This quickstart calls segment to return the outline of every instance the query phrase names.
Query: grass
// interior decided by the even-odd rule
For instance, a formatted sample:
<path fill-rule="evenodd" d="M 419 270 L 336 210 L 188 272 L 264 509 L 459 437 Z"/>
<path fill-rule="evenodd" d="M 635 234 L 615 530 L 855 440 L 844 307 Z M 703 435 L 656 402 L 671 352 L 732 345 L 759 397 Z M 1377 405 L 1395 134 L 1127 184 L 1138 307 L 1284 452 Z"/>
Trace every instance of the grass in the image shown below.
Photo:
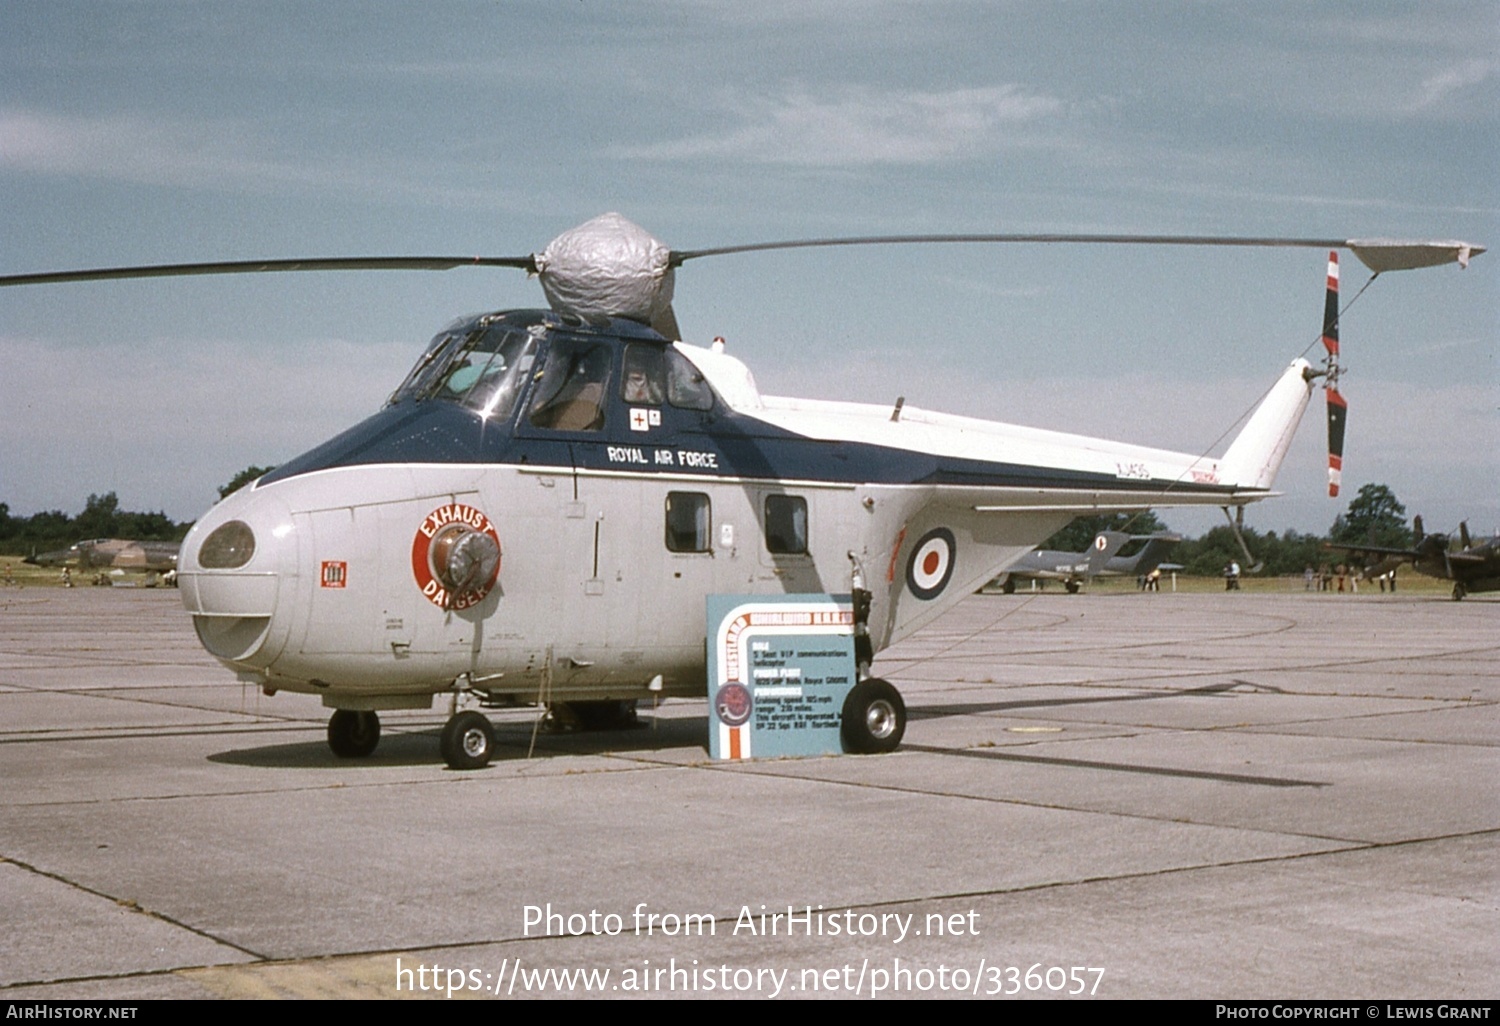
<path fill-rule="evenodd" d="M 24 563 L 21 557 L 2 556 L 0 560 L 0 579 L 5 590 L 40 588 L 63 588 L 62 568 L 50 568 Z M 81 570 L 74 568 L 71 575 L 75 587 L 91 586 L 96 570 Z M 141 573 L 130 573 L 122 579 L 138 584 L 145 581 L 145 575 Z"/>

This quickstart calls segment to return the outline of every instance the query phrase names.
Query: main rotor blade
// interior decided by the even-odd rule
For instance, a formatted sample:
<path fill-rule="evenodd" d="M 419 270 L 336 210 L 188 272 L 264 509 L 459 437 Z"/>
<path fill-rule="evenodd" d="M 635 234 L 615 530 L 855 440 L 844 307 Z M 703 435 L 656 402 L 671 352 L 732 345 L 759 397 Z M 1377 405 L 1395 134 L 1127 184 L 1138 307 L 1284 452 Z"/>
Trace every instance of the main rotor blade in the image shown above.
<path fill-rule="evenodd" d="M 700 257 L 773 250 L 864 245 L 973 243 L 1170 245 L 1187 246 L 1281 247 L 1349 249 L 1372 270 L 1378 272 L 1438 265 L 1455 261 L 1465 267 L 1472 256 L 1485 252 L 1487 247 L 1455 240 L 1433 241 L 1369 239 L 1360 240 L 1263 237 L 1038 233 L 1034 234 L 952 234 L 880 236 L 794 240 L 690 250 L 672 251 L 672 267 Z"/>
<path fill-rule="evenodd" d="M 522 257 L 369 257 L 288 259 L 176 264 L 93 269 L 0 276 L 0 286 L 43 284 L 179 276 L 307 271 L 407 270 L 442 271 L 460 267 L 510 267 L 535 272 L 534 258 L 530 255 Z"/>

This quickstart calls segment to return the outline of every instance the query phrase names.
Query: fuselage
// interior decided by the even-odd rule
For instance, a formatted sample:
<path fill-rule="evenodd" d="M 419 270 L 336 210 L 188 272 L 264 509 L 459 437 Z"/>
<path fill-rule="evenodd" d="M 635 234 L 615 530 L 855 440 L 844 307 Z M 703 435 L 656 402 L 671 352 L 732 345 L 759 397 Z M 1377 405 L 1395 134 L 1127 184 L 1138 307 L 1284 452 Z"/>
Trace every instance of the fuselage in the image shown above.
<path fill-rule="evenodd" d="M 1257 470 L 1230 478 L 1219 460 L 918 410 L 762 397 L 744 364 L 718 351 L 675 344 L 628 320 L 592 326 L 553 313 L 526 311 L 476 317 L 439 335 L 385 409 L 229 497 L 200 520 L 184 544 L 178 573 L 184 601 L 209 652 L 262 687 L 323 694 L 326 705 L 357 710 L 423 705 L 455 684 L 527 701 L 704 694 L 706 595 L 849 592 L 856 579 L 875 594 L 869 629 L 877 652 L 933 619 L 1080 513 L 1188 503 L 1238 504 L 1270 494 L 1259 452 L 1223 458 Z M 1296 365 L 1283 376 L 1282 420 L 1305 407 L 1308 388 Z M 1285 451 L 1284 424 L 1266 442 L 1273 465 Z"/>
<path fill-rule="evenodd" d="M 83 569 L 116 569 L 145 572 L 163 572 L 175 569 L 180 545 L 175 542 L 153 541 L 102 538 L 80 541 L 67 549 L 44 553 L 29 558 L 28 562 L 50 567 L 55 566 L 77 567 Z"/>

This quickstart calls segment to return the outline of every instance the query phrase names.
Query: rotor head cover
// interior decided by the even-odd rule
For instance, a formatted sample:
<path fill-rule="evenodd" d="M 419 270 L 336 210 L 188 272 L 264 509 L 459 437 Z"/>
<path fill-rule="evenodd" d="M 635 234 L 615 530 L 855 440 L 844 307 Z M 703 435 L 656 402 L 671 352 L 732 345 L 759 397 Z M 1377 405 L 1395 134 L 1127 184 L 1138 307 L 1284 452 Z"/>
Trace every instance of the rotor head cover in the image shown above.
<path fill-rule="evenodd" d="M 671 250 L 633 222 L 616 213 L 607 213 L 560 234 L 534 259 L 541 285 L 553 309 L 592 321 L 621 316 L 651 325 L 671 304 L 675 274 L 669 264 Z"/>

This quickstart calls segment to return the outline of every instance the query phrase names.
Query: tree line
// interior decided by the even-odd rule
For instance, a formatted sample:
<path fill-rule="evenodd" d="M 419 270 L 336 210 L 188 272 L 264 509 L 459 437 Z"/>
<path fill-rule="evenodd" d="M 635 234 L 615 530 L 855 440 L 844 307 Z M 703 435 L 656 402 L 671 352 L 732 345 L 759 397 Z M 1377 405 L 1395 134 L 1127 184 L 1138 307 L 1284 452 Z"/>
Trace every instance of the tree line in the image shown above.
<path fill-rule="evenodd" d="M 58 509 L 27 516 L 13 516 L 7 503 L 0 502 L 0 555 L 23 557 L 67 548 L 80 540 L 98 538 L 122 538 L 136 540 L 181 541 L 192 527 L 193 521 L 174 522 L 163 512 L 139 512 L 122 510 L 116 492 L 89 494 L 82 513 L 74 517 Z M 273 468 L 252 466 L 242 471 L 218 490 L 221 499 Z"/>
<path fill-rule="evenodd" d="M 1342 554 L 1323 549 L 1324 542 L 1401 548 L 1413 545 L 1413 535 L 1405 520 L 1405 508 L 1384 484 L 1365 484 L 1324 536 L 1300 533 L 1294 530 L 1261 532 L 1247 527 L 1241 532 L 1255 560 L 1264 564 L 1263 574 L 1301 574 L 1306 567 L 1319 567 L 1345 560 Z M 161 512 L 144 513 L 122 510 L 115 492 L 88 495 L 84 510 L 76 517 L 54 510 L 25 517 L 11 516 L 8 505 L 0 502 L 0 555 L 21 556 L 64 548 L 82 539 L 113 537 L 146 540 L 181 541 L 193 522 L 176 523 Z M 1101 530 L 1119 530 L 1134 534 L 1152 534 L 1170 529 L 1154 512 L 1080 517 L 1042 544 L 1043 549 L 1084 552 Z M 1217 576 L 1230 561 L 1244 562 L 1244 554 L 1227 523 L 1197 538 L 1180 541 L 1167 560 L 1181 564 L 1188 575 Z M 221 499 L 271 469 L 252 465 L 218 489 Z"/>

